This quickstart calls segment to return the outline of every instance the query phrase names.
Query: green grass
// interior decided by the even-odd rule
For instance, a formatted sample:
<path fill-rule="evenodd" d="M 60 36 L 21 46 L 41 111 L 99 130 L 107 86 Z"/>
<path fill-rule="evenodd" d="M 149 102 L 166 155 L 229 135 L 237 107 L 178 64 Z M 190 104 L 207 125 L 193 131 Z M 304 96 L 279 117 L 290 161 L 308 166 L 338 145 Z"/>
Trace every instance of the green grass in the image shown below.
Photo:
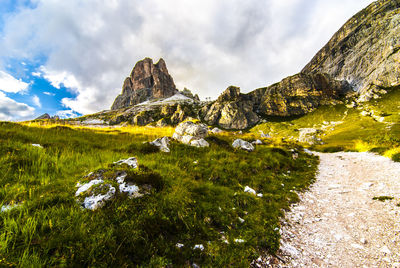
<path fill-rule="evenodd" d="M 383 202 L 389 200 L 393 200 L 394 198 L 395 197 L 387 196 L 380 196 L 376 197 L 373 197 L 373 200 L 377 200 Z"/>
<path fill-rule="evenodd" d="M 300 128 L 315 128 L 324 130 L 317 136 L 323 140 L 323 144 L 311 146 L 311 149 L 323 152 L 350 151 L 372 151 L 390 157 L 395 161 L 399 161 L 400 149 L 400 92 L 399 88 L 392 88 L 381 98 L 359 105 L 359 107 L 349 108 L 342 104 L 334 106 L 323 106 L 304 116 L 292 119 L 278 121 L 276 120 L 261 124 L 253 128 L 251 132 L 256 133 L 261 130 L 265 133 L 270 133 L 277 139 L 285 138 L 294 140 L 298 138 Z M 361 116 L 362 111 L 373 112 L 374 116 Z M 384 122 L 378 122 L 380 117 L 384 118 Z M 330 122 L 337 122 L 333 124 Z"/>
<path fill-rule="evenodd" d="M 56 266 L 78 267 L 82 266 L 101 267 L 153 266 L 157 267 L 169 265 L 186 266 L 195 263 L 204 266 L 247 266 L 264 251 L 275 253 L 279 244 L 279 219 L 291 203 L 299 200 L 295 191 L 304 190 L 313 182 L 318 160 L 296 148 L 299 156 L 295 161 L 290 150 L 295 146 L 283 145 L 279 148 L 273 148 L 267 145 L 260 146 L 252 153 L 233 149 L 230 145 L 236 136 L 211 136 L 207 139 L 212 145 L 208 148 L 195 148 L 172 142 L 171 153 L 158 152 L 142 142 L 158 138 L 161 130 L 145 129 L 136 131 L 80 129 L 64 127 L 31 127 L 10 123 L 0 123 L 0 205 L 20 204 L 16 208 L 0 213 L 0 265 L 25 267 Z M 138 183 L 153 185 L 155 190 L 141 198 L 131 199 L 125 196 L 120 196 L 102 208 L 95 211 L 83 210 L 75 199 L 76 183 L 91 171 L 114 168 L 109 165 L 117 160 L 136 156 L 140 165 L 138 171 L 129 173 L 127 178 Z M 257 197 L 243 191 L 245 186 L 249 186 L 264 196 Z M 205 251 L 193 250 L 195 244 L 203 244 Z M 235 243 L 234 239 L 244 239 L 245 243 Z M 32 143 L 41 144 L 43 148 L 33 147 Z M 181 243 L 186 246 L 178 249 L 176 243 Z"/>

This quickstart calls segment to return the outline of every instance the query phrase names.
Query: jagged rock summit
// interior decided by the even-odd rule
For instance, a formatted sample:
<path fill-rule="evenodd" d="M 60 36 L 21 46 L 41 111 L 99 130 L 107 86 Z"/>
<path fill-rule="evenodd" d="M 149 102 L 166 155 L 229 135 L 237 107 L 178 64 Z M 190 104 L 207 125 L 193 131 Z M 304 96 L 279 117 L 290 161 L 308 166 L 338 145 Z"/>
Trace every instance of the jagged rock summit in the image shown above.
<path fill-rule="evenodd" d="M 169 74 L 165 62 L 162 58 L 155 64 L 153 64 L 153 60 L 149 58 L 145 58 L 144 60 L 137 62 L 129 77 L 126 78 L 123 85 L 122 92 L 115 100 L 111 108 L 113 110 L 130 107 L 148 100 L 152 100 L 162 98 L 167 98 L 172 96 L 178 92 L 174 83 L 173 79 Z"/>
<path fill-rule="evenodd" d="M 351 84 L 352 88 L 360 94 L 361 99 L 368 101 L 375 92 L 380 90 L 400 85 L 400 70 L 399 66 L 400 58 L 400 41 L 399 37 L 400 31 L 400 0 L 380 0 L 371 4 L 348 20 L 330 40 L 314 57 L 302 70 L 303 73 L 326 73 L 330 75 L 335 79 L 345 81 Z"/>

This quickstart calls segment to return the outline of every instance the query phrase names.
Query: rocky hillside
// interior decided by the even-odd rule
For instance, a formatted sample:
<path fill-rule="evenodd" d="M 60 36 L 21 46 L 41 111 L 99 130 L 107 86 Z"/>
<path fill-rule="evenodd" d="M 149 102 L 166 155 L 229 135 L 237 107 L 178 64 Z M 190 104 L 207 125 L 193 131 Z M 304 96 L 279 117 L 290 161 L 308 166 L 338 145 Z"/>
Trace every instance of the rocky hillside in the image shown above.
<path fill-rule="evenodd" d="M 267 87 L 258 89 L 246 94 L 240 93 L 240 89 L 233 86 L 224 91 L 217 100 L 211 103 L 201 102 L 186 89 L 175 96 L 178 92 L 162 58 L 156 65 L 148 58 L 138 62 L 135 66 L 130 76 L 124 82 L 122 94 L 117 97 L 112 107 L 113 112 L 107 115 L 110 123 L 115 124 L 126 122 L 142 125 L 156 122 L 160 125 L 170 124 L 175 125 L 189 118 L 195 118 L 203 121 L 208 124 L 227 129 L 247 129 L 272 116 L 285 117 L 305 115 L 320 106 L 348 102 L 349 97 L 358 97 L 358 101 L 366 101 L 377 97 L 400 84 L 399 52 L 400 46 L 398 35 L 400 31 L 400 0 L 381 0 L 373 3 L 350 19 L 313 58 L 303 69 L 301 73 L 288 77 L 277 83 Z M 184 108 L 181 101 L 185 103 Z"/>
<path fill-rule="evenodd" d="M 145 58 L 144 60 L 137 62 L 131 73 L 131 75 L 125 79 L 123 86 L 122 92 L 115 100 L 111 108 L 113 110 L 130 107 L 148 100 L 171 97 L 178 92 L 174 83 L 173 79 L 169 74 L 164 60 L 160 59 L 155 65 L 151 58 Z"/>
<path fill-rule="evenodd" d="M 355 91 L 359 92 L 362 100 L 369 100 L 376 90 L 380 88 L 389 88 L 400 84 L 400 70 L 399 66 L 400 56 L 400 41 L 399 37 L 400 29 L 400 0 L 381 0 L 373 3 L 350 19 L 315 56 L 305 67 L 301 72 L 308 73 L 325 73 L 330 74 L 333 78 L 346 81 L 350 83 Z"/>

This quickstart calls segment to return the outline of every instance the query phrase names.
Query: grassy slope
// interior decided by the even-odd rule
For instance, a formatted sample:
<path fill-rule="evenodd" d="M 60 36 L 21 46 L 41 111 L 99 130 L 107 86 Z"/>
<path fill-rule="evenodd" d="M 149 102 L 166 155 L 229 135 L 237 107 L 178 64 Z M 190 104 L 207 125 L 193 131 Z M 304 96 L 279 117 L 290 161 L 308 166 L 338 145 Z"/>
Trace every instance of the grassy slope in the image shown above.
<path fill-rule="evenodd" d="M 296 119 L 280 122 L 268 122 L 255 127 L 250 131 L 255 132 L 261 130 L 266 133 L 271 132 L 276 138 L 291 137 L 297 138 L 299 134 L 298 129 L 311 127 L 320 128 L 324 126 L 324 122 L 342 122 L 334 126 L 331 124 L 325 124 L 327 126 L 324 132 L 320 136 L 325 144 L 315 146 L 311 149 L 326 151 L 348 150 L 353 151 L 363 151 L 372 150 L 390 157 L 396 157 L 396 154 L 400 152 L 400 90 L 394 89 L 380 99 L 363 104 L 362 107 L 354 108 L 348 108 L 344 105 L 328 106 L 321 107 L 311 113 Z M 379 122 L 370 116 L 363 116 L 359 113 L 363 111 L 374 111 L 375 116 L 380 116 L 385 118 L 384 122 Z"/>
<path fill-rule="evenodd" d="M 0 264 L 22 266 L 116 266 L 149 265 L 160 266 L 168 264 L 186 265 L 192 262 L 205 265 L 222 266 L 245 266 L 262 251 L 274 252 L 278 248 L 279 232 L 279 218 L 292 201 L 296 201 L 297 197 L 293 190 L 304 190 L 313 180 L 317 164 L 316 158 L 300 152 L 298 159 L 294 161 L 287 145 L 280 149 L 261 145 L 252 153 L 233 150 L 230 145 L 235 136 L 231 135 L 209 137 L 211 148 L 195 148 L 175 143 L 171 144 L 171 153 L 152 152 L 141 142 L 172 133 L 172 129 L 141 128 L 102 130 L 61 127 L 31 127 L 8 123 L 0 123 L 0 204 L 23 204 L 17 208 L 0 214 Z M 163 189 L 139 199 L 120 198 L 94 212 L 81 209 L 74 197 L 76 183 L 86 174 L 97 169 L 106 167 L 114 161 L 136 155 L 141 169 L 149 170 L 162 176 Z M 246 185 L 265 195 L 261 198 L 243 192 Z M 193 250 L 194 244 L 204 244 L 205 251 Z M 42 144 L 44 148 L 32 147 L 32 143 Z M 234 239 L 244 239 L 246 243 L 235 243 Z M 178 242 L 186 245 L 180 249 L 175 246 Z M 228 244 L 221 240 L 222 236 L 226 237 Z M 242 224 L 239 217 L 245 220 Z"/>

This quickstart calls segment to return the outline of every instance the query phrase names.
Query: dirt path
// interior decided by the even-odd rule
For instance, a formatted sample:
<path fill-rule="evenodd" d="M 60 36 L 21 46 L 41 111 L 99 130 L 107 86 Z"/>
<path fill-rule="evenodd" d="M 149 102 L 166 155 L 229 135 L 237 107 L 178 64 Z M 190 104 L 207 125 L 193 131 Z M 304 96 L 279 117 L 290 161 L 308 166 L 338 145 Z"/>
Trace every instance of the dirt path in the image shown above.
<path fill-rule="evenodd" d="M 300 195 L 301 201 L 292 207 L 291 211 L 286 214 L 286 220 L 282 225 L 282 242 L 279 254 L 279 262 L 266 259 L 259 263 L 267 266 L 272 262 L 274 267 L 400 267 L 400 207 L 396 205 L 400 203 L 400 163 L 396 163 L 384 157 L 368 153 L 347 153 L 341 152 L 329 154 L 316 153 L 320 158 L 319 174 L 315 184 L 306 192 Z M 378 196 L 391 196 L 395 199 L 383 202 L 372 199 Z"/>

